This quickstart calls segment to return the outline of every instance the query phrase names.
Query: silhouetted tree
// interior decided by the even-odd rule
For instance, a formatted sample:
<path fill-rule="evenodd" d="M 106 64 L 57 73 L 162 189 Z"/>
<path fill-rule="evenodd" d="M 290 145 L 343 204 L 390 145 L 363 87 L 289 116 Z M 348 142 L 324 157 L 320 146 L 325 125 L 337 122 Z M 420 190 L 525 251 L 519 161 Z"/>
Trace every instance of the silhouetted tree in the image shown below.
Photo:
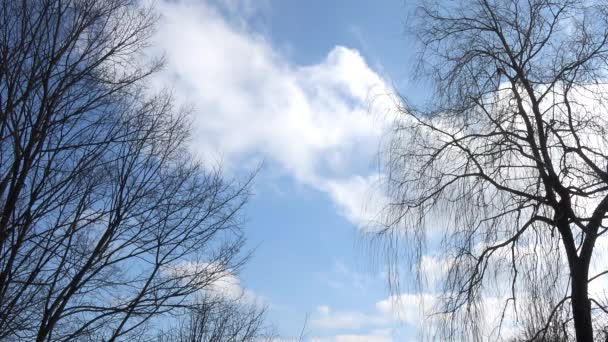
<path fill-rule="evenodd" d="M 570 317 L 570 311 L 568 306 L 558 306 L 541 298 L 534 298 L 529 301 L 526 306 L 521 305 L 522 311 L 518 324 L 521 328 L 521 335 L 512 339 L 512 341 L 559 342 L 566 342 L 571 341 L 574 337 L 571 330 Z M 557 307 L 557 311 L 553 310 Z"/>
<path fill-rule="evenodd" d="M 155 329 L 145 329 L 156 318 L 177 308 L 198 307 L 190 297 L 229 272 L 237 271 L 243 260 L 238 254 L 243 243 L 238 214 L 248 195 L 248 185 L 225 182 L 219 170 L 209 170 L 193 159 L 186 149 L 189 123 L 186 116 L 172 105 L 171 97 L 167 92 L 154 93 L 147 86 L 148 77 L 162 65 L 160 60 L 150 62 L 144 55 L 156 18 L 151 9 L 134 0 L 20 0 L 0 2 L 0 340 L 38 341 L 106 341 L 142 339 Z"/>
<path fill-rule="evenodd" d="M 514 320 L 520 319 L 533 289 L 541 285 L 557 297 L 544 320 L 552 322 L 552 314 L 567 304 L 577 342 L 593 341 L 594 323 L 602 320 L 608 307 L 589 293 L 589 284 L 608 272 L 604 261 L 592 258 L 607 231 L 608 193 L 608 117 L 607 113 L 608 5 L 604 1 L 498 0 L 425 1 L 417 10 L 412 29 L 422 49 L 418 76 L 436 86 L 428 105 L 415 107 L 404 103 L 388 153 L 388 187 L 391 203 L 387 208 L 385 224 L 379 232 L 393 256 L 406 255 L 418 261 L 424 252 L 427 227 L 432 224 L 449 268 L 443 280 L 442 323 L 432 327 L 444 337 L 465 340 L 482 340 L 483 303 L 492 290 L 501 289 L 497 298 L 504 298 L 504 310 L 514 311 Z M 592 263 L 600 270 L 590 275 Z M 396 270 L 398 258 L 391 258 Z"/>
<path fill-rule="evenodd" d="M 258 304 L 254 303 L 249 304 L 244 302 L 241 297 L 233 299 L 212 295 L 206 295 L 199 298 L 197 304 L 182 311 L 182 315 L 178 316 L 178 324 L 159 335 L 158 342 L 228 342 L 271 341 L 274 336 L 271 329 L 265 325 L 265 309 Z"/>

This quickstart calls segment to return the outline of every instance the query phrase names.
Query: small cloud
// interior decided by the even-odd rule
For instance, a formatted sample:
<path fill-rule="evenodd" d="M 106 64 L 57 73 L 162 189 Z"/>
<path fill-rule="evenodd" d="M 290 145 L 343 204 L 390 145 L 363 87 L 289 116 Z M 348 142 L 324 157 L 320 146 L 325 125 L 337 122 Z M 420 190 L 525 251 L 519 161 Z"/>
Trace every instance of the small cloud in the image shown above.
<path fill-rule="evenodd" d="M 240 279 L 233 273 L 226 269 L 222 266 L 211 263 L 201 262 L 183 262 L 178 264 L 165 266 L 163 272 L 179 278 L 186 282 L 200 284 L 201 292 L 207 295 L 216 296 L 230 300 L 238 300 L 248 304 L 264 304 L 264 299 L 254 292 L 242 286 Z"/>
<path fill-rule="evenodd" d="M 381 334 L 347 334 L 343 335 L 338 335 L 330 337 L 324 338 L 312 338 L 310 342 L 392 342 L 393 340 L 392 336 Z"/>
<path fill-rule="evenodd" d="M 384 317 L 364 314 L 356 311 L 333 311 L 327 306 L 323 305 L 318 307 L 311 321 L 312 327 L 320 329 L 329 330 L 343 329 L 356 330 L 366 327 L 382 326 L 388 323 Z"/>

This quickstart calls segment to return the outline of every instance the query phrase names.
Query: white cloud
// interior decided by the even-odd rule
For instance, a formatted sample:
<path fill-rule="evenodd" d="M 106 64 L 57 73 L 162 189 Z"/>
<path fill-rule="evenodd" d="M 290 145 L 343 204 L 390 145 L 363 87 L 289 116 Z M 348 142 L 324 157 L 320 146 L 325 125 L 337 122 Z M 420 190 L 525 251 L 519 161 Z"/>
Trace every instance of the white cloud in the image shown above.
<path fill-rule="evenodd" d="M 328 192 L 333 200 L 341 211 L 341 214 L 348 218 L 352 222 L 357 223 L 360 227 L 373 228 L 381 219 L 380 215 L 382 210 L 388 203 L 388 199 L 378 190 L 380 185 L 380 174 L 373 174 L 365 177 L 357 175 L 342 179 L 327 180 L 322 188 Z"/>
<path fill-rule="evenodd" d="M 264 299 L 253 291 L 243 286 L 239 277 L 223 266 L 211 263 L 201 262 L 183 262 L 178 264 L 165 266 L 163 271 L 174 276 L 182 278 L 185 281 L 193 281 L 199 283 L 204 294 L 229 300 L 239 300 L 248 304 L 264 304 Z"/>
<path fill-rule="evenodd" d="M 158 85 L 172 84 L 178 103 L 190 104 L 194 107 L 192 147 L 203 160 L 222 160 L 228 169 L 236 169 L 262 159 L 277 173 L 290 176 L 299 183 L 325 193 L 334 202 L 339 213 L 355 224 L 363 226 L 375 218 L 385 199 L 372 189 L 377 188 L 380 176 L 372 170 L 381 141 L 390 126 L 394 100 L 389 94 L 393 92 L 386 81 L 370 67 L 358 51 L 342 46 L 335 46 L 320 62 L 310 65 L 297 65 L 291 62 L 264 36 L 246 24 L 246 19 L 258 10 L 252 1 L 232 0 L 217 6 L 214 2 L 185 0 L 160 1 L 158 10 L 163 15 L 155 42 L 164 52 L 167 59 L 167 67 L 156 80 Z M 369 331 L 348 331 L 328 337 L 314 337 L 313 342 L 392 341 L 390 325 L 395 318 L 375 306 L 370 313 L 336 310 L 321 305 L 310 321 L 316 328 L 346 330 L 362 328 L 381 329 Z M 236 278 L 228 276 L 218 284 L 227 294 L 242 290 Z"/>
<path fill-rule="evenodd" d="M 384 338 L 388 341 L 393 340 L 395 334 L 406 332 L 406 336 L 401 336 L 400 340 L 417 340 L 431 337 L 424 334 L 433 333 L 441 322 L 442 316 L 437 314 L 439 293 L 405 293 L 398 295 L 394 295 L 375 303 L 374 308 L 368 312 L 335 310 L 326 305 L 318 306 L 311 321 L 311 326 L 322 331 L 341 332 L 329 338 L 319 339 L 312 339 L 313 342 L 322 341 L 341 341 L 337 337 L 352 338 L 355 342 L 360 337 L 365 340 L 359 332 L 382 331 L 382 334 L 371 334 L 375 336 Z M 508 297 L 485 297 L 481 305 L 484 314 L 479 322 L 480 333 L 484 340 L 507 341 L 518 333 L 519 329 L 512 306 L 508 306 L 503 318 L 502 313 Z M 415 329 L 402 331 L 403 324 Z M 501 330 L 497 329 L 502 320 Z M 364 335 L 369 338 L 372 335 Z M 347 339 L 343 341 L 351 341 Z"/>
<path fill-rule="evenodd" d="M 311 325 L 316 328 L 333 330 L 340 329 L 344 329 L 357 330 L 365 327 L 376 326 L 383 326 L 390 322 L 385 317 L 376 315 L 368 315 L 364 313 L 356 311 L 334 311 L 328 306 L 323 305 L 318 307 L 311 321 Z"/>
<path fill-rule="evenodd" d="M 324 338 L 312 338 L 310 342 L 392 342 L 393 340 L 391 336 L 382 334 L 347 334 L 343 335 L 337 335 L 332 337 Z"/>
<path fill-rule="evenodd" d="M 389 121 L 386 116 L 393 107 L 393 101 L 388 94 L 392 92 L 386 81 L 369 67 L 358 51 L 341 46 L 334 47 L 320 63 L 312 65 L 294 65 L 262 35 L 234 22 L 225 16 L 246 16 L 255 11 L 250 1 L 248 6 L 232 6 L 234 0 L 226 3 L 229 11 L 222 11 L 208 2 L 183 0 L 174 2 L 161 1 L 159 9 L 163 17 L 156 37 L 157 45 L 164 50 L 168 63 L 166 68 L 157 81 L 161 84 L 172 84 L 179 102 L 192 104 L 195 109 L 193 128 L 193 149 L 205 160 L 222 160 L 229 168 L 263 158 L 268 163 L 301 183 L 327 193 L 343 215 L 353 222 L 360 225 L 375 215 L 378 204 L 366 205 L 371 202 L 367 187 L 373 186 L 378 176 L 369 171 Z M 235 13 L 239 7 L 246 9 L 243 13 Z"/>
<path fill-rule="evenodd" d="M 316 329 L 344 332 L 349 333 L 339 336 L 353 338 L 353 341 L 358 341 L 356 336 L 362 335 L 352 334 L 354 332 L 367 331 L 371 329 L 377 333 L 374 336 L 380 336 L 388 340 L 392 340 L 391 336 L 397 332 L 397 326 L 401 324 L 406 324 L 412 327 L 419 328 L 423 326 L 427 317 L 432 311 L 436 302 L 436 297 L 431 294 L 414 294 L 412 293 L 393 296 L 376 302 L 373 308 L 368 312 L 335 310 L 326 305 L 318 306 L 311 320 L 311 326 Z M 335 339 L 339 335 L 335 335 L 333 340 L 329 339 L 326 341 L 340 341 Z M 327 340 L 321 339 L 317 341 L 325 341 Z"/>
<path fill-rule="evenodd" d="M 400 295 L 392 296 L 376 303 L 376 308 L 383 316 L 392 318 L 393 320 L 406 323 L 416 327 L 420 327 L 423 325 L 426 318 L 432 311 L 436 302 L 436 296 L 429 294 L 402 294 Z"/>

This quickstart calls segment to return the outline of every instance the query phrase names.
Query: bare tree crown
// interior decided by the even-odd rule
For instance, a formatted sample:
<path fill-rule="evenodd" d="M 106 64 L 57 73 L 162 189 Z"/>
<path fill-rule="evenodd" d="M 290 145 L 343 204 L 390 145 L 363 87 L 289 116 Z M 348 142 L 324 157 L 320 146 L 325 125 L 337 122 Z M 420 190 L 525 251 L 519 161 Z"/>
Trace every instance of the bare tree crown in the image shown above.
<path fill-rule="evenodd" d="M 407 241 L 408 255 L 421 259 L 428 226 L 439 236 L 448 271 L 442 280 L 443 292 L 440 323 L 432 326 L 434 332 L 453 339 L 484 340 L 483 300 L 491 295 L 502 299 L 502 320 L 494 323 L 505 328 L 506 316 L 518 323 L 526 319 L 521 310 L 537 307 L 540 311 L 534 314 L 543 320 L 528 337 L 532 340 L 544 338 L 558 312 L 565 313 L 569 331 L 579 341 L 593 341 L 594 333 L 604 322 L 605 300 L 589 292 L 589 282 L 598 281 L 608 267 L 590 269 L 596 247 L 604 238 L 608 208 L 608 118 L 607 114 L 608 6 L 601 1 L 499 0 L 425 2 L 417 9 L 413 29 L 422 50 L 418 76 L 431 80 L 437 88 L 428 106 L 417 107 L 404 105 L 388 153 L 388 190 L 392 198 L 381 233 L 394 255 L 402 254 L 396 241 Z M 494 338 L 502 333 L 499 326 L 492 330 Z"/>
<path fill-rule="evenodd" d="M 0 5 L 0 339 L 38 341 L 109 341 L 145 338 L 147 325 L 162 314 L 196 304 L 191 297 L 226 273 L 237 270 L 243 260 L 238 253 L 244 241 L 240 229 L 239 211 L 248 197 L 248 186 L 225 182 L 220 170 L 210 171 L 191 158 L 185 146 L 189 134 L 187 117 L 175 108 L 168 92 L 152 93 L 147 78 L 162 65 L 161 61 L 146 62 L 143 54 L 153 30 L 156 16 L 152 10 L 133 0 L 42 0 L 38 1 L 2 1 Z M 189 272 L 181 272 L 187 264 Z"/>

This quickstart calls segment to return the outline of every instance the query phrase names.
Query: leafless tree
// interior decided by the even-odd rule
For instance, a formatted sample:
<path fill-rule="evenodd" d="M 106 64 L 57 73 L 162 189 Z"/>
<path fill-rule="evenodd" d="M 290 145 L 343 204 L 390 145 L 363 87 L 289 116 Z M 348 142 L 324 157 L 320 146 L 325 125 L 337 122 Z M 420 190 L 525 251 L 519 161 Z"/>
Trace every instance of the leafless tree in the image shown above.
<path fill-rule="evenodd" d="M 255 303 L 248 304 L 240 298 L 232 299 L 215 295 L 204 295 L 198 300 L 196 305 L 185 309 L 182 316 L 178 316 L 178 322 L 175 326 L 160 334 L 157 342 L 230 342 L 271 341 L 274 336 L 271 329 L 265 324 L 265 308 Z"/>
<path fill-rule="evenodd" d="M 570 322 L 570 311 L 568 306 L 559 306 L 558 310 L 554 312 L 555 303 L 548 302 L 540 298 L 535 298 L 528 303 L 522 312 L 519 323 L 521 336 L 516 336 L 510 340 L 516 342 L 525 341 L 548 342 L 567 342 L 573 339 Z"/>
<path fill-rule="evenodd" d="M 567 305 L 576 341 L 594 341 L 594 325 L 604 320 L 608 307 L 589 290 L 589 285 L 600 283 L 608 268 L 603 258 L 594 258 L 604 239 L 608 206 L 608 117 L 607 113 L 608 7 L 605 1 L 583 0 L 458 0 L 450 1 L 424 2 L 416 11 L 412 26 L 421 48 L 418 76 L 436 87 L 427 105 L 413 106 L 405 98 L 387 154 L 387 181 L 391 204 L 387 207 L 384 224 L 378 232 L 388 249 L 393 271 L 403 255 L 415 266 L 425 252 L 425 242 L 441 250 L 449 268 L 442 280 L 441 323 L 432 328 L 444 337 L 463 340 L 482 340 L 481 322 L 485 318 L 483 301 L 490 296 L 501 299 L 503 318 L 510 311 L 519 323 L 535 288 L 540 287 L 557 297 L 534 336 L 540 336 L 549 327 L 555 313 Z M 428 229 L 433 229 L 433 239 L 428 239 Z"/>
<path fill-rule="evenodd" d="M 11 341 L 105 341 L 145 339 L 155 319 L 175 309 L 191 306 L 191 296 L 226 274 L 237 270 L 244 260 L 239 253 L 243 243 L 238 213 L 248 197 L 248 183 L 225 182 L 220 171 L 203 168 L 186 150 L 189 123 L 185 114 L 175 109 L 167 92 L 154 93 L 146 81 L 162 64 L 162 60 L 149 61 L 144 54 L 157 17 L 151 9 L 134 0 L 20 0 L 0 2 L 0 339 Z"/>

